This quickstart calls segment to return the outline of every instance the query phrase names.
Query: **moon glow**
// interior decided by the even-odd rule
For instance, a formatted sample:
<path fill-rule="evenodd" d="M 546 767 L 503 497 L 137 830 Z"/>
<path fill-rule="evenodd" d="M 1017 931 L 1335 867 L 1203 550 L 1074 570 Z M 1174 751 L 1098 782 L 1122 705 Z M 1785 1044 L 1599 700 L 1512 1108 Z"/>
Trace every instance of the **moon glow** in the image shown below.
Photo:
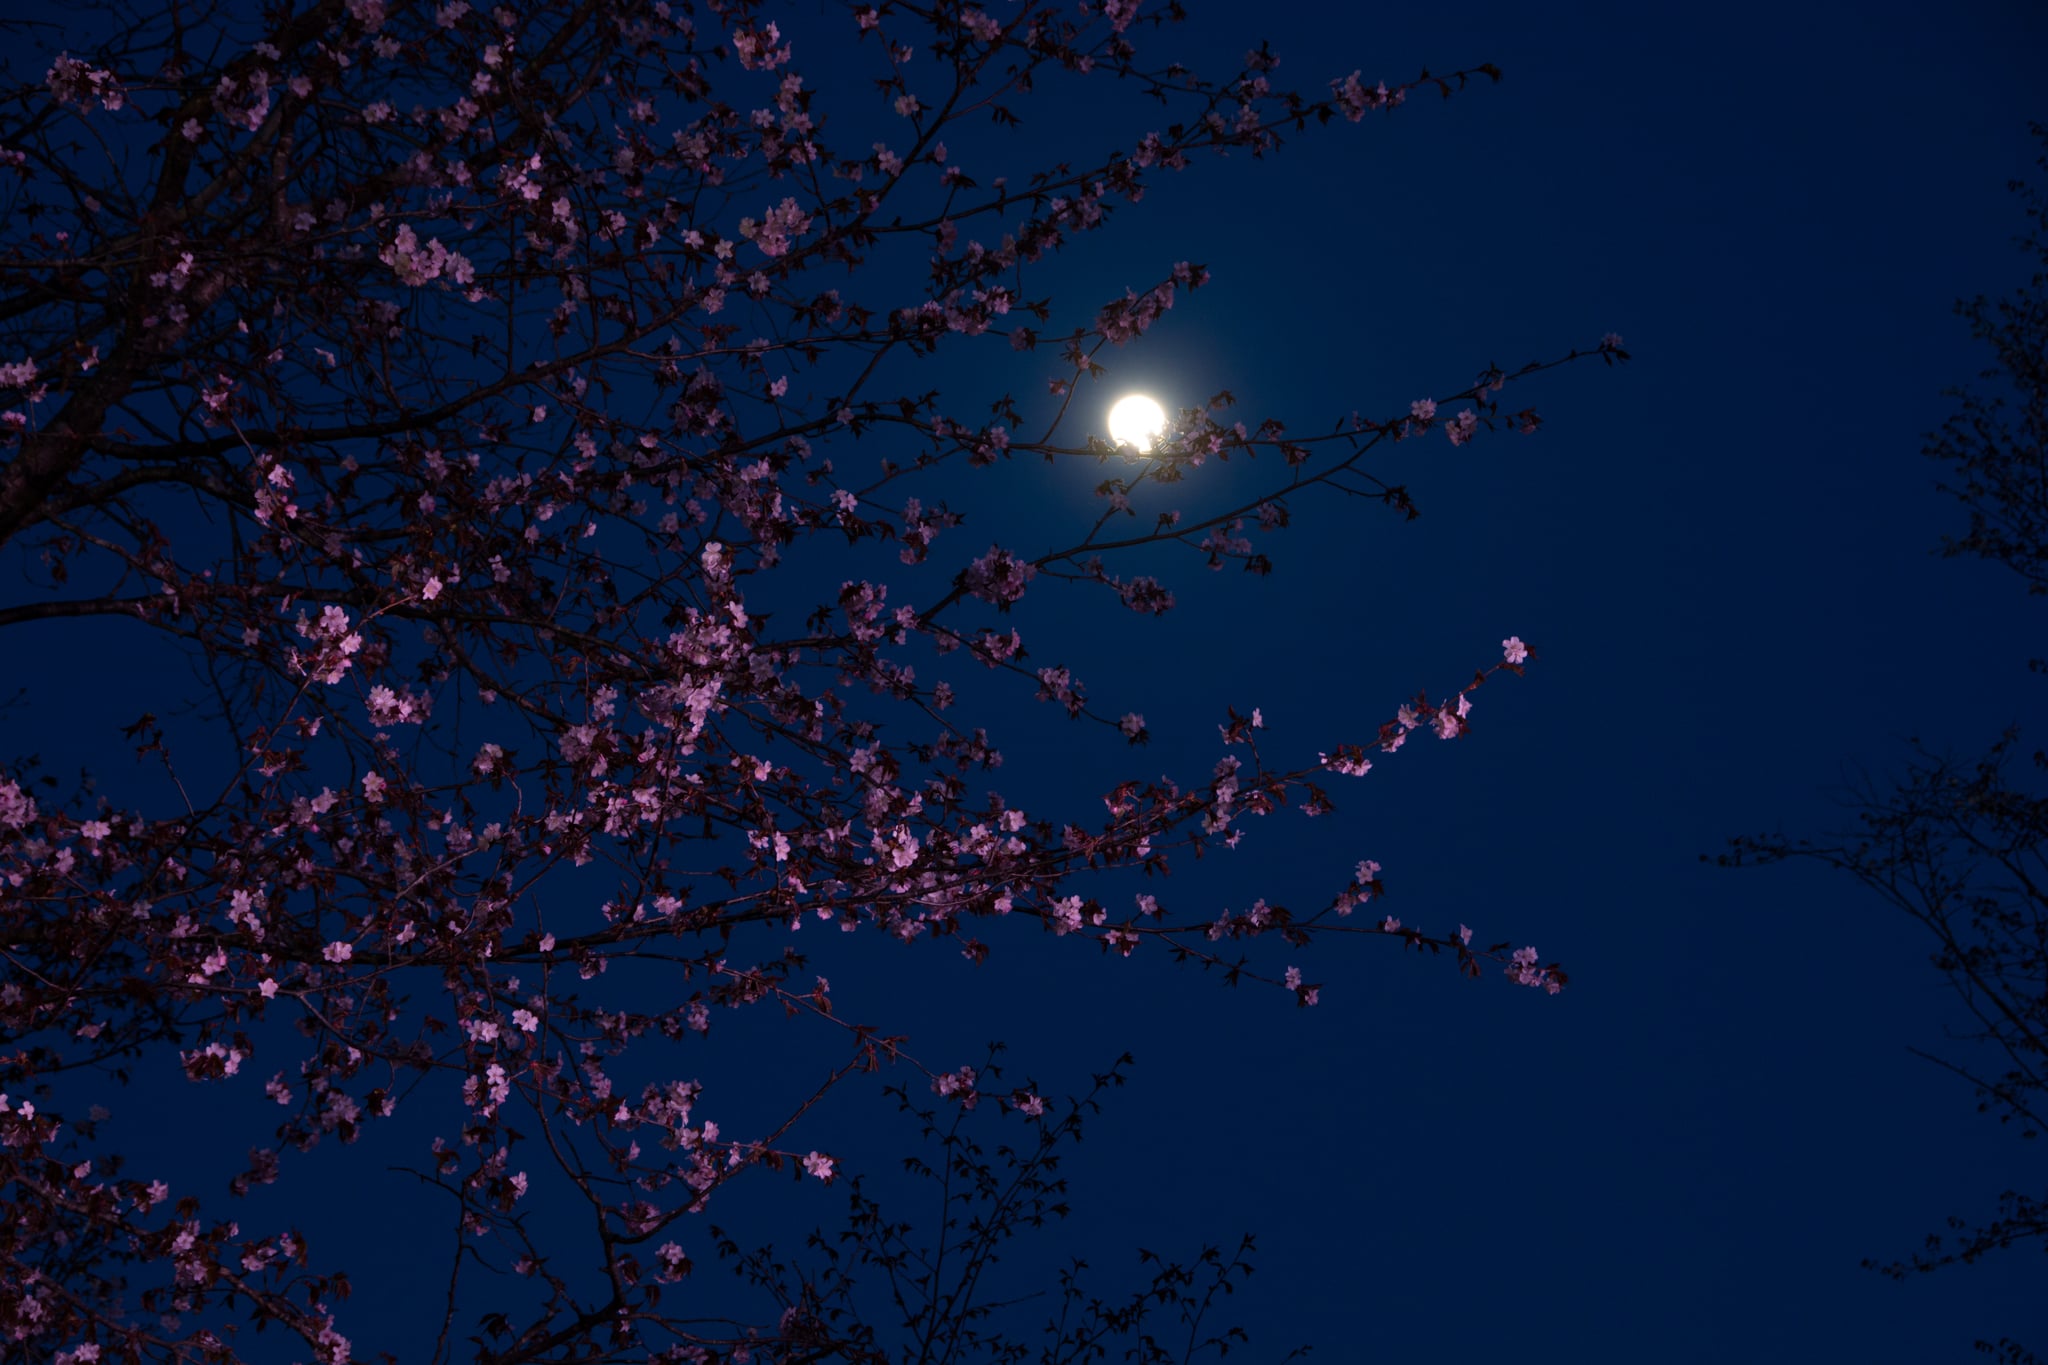
<path fill-rule="evenodd" d="M 1118 444 L 1129 443 L 1141 454 L 1150 453 L 1153 439 L 1166 428 L 1166 415 L 1162 407 L 1151 398 L 1136 394 L 1123 397 L 1109 410 L 1108 421 L 1110 435 Z"/>

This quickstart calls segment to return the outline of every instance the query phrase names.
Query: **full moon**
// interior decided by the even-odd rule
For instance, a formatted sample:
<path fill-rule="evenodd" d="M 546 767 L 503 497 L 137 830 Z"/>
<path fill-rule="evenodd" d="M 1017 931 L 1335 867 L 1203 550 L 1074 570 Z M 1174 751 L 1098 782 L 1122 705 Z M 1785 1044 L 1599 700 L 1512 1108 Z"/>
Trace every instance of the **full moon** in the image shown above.
<path fill-rule="evenodd" d="M 1110 410 L 1108 420 L 1110 435 L 1117 443 L 1128 443 L 1141 453 L 1149 453 L 1155 436 L 1164 430 L 1167 416 L 1157 401 L 1142 395 L 1129 395 L 1118 401 Z"/>

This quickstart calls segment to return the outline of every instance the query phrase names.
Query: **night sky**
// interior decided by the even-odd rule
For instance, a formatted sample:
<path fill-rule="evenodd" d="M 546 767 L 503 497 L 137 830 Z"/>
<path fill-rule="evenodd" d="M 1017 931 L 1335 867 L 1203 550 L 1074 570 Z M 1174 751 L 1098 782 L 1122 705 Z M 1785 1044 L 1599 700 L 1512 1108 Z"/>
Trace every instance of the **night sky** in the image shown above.
<path fill-rule="evenodd" d="M 2005 294 L 2031 272 L 2013 178 L 2035 178 L 2048 13 L 2025 4 L 1191 6 L 1162 48 L 1219 77 L 1263 38 L 1282 59 L 1274 80 L 1314 90 L 1358 67 L 1368 82 L 1494 62 L 1506 79 L 1291 138 L 1276 157 L 1202 161 L 1064 252 L 1040 280 L 1073 318 L 1189 259 L 1214 272 L 1075 405 L 1071 444 L 1128 390 L 1191 406 L 1229 388 L 1237 417 L 1319 434 L 1353 411 L 1375 418 L 1619 332 L 1633 360 L 1583 362 L 1510 385 L 1502 408 L 1538 407 L 1542 431 L 1384 445 L 1365 467 L 1416 497 L 1419 521 L 1362 500 L 1298 497 L 1265 579 L 1161 550 L 1128 562 L 1176 590 L 1174 613 L 1141 619 L 1074 585 L 1040 582 L 1014 614 L 1037 662 L 1070 665 L 1102 712 L 1142 711 L 1153 743 L 1138 751 L 1008 689 L 972 713 L 1007 755 L 993 785 L 1032 814 L 1094 821 L 1119 778 L 1207 779 L 1227 706 L 1262 709 L 1261 749 L 1284 769 L 1373 734 L 1403 699 L 1450 694 L 1519 634 L 1539 658 L 1477 690 L 1467 738 L 1416 737 L 1362 779 L 1334 779 L 1337 815 L 1249 820 L 1243 842 L 1148 887 L 1188 915 L 1267 900 L 1318 907 L 1365 857 L 1383 864 L 1387 912 L 1424 929 L 1534 945 L 1572 977 L 1554 998 L 1370 936 L 1246 947 L 1267 973 L 1295 962 L 1324 989 L 1313 1010 L 1269 984 L 1233 988 L 1148 946 L 1126 961 L 1016 922 L 976 926 L 994 955 L 974 967 L 951 944 L 803 933 L 842 1017 L 902 1034 L 934 1070 L 976 1063 L 1001 1038 L 1006 1078 L 1069 1095 L 1127 1050 L 1137 1061 L 1065 1164 L 1074 1216 L 1016 1244 L 1002 1290 L 1051 1288 L 1050 1267 L 1079 1254 L 1102 1293 L 1138 1287 L 1137 1247 L 1176 1257 L 1255 1233 L 1258 1272 L 1210 1324 L 1244 1323 L 1259 1361 L 1306 1342 L 1324 1362 L 1964 1362 L 1976 1337 L 2048 1343 L 2048 1284 L 2037 1248 L 1895 1284 L 1858 1263 L 1906 1256 L 1951 1213 L 1986 1220 L 2004 1188 L 2040 1189 L 2041 1153 L 1975 1110 L 1969 1085 L 1914 1055 L 1960 1021 L 1922 931 L 1843 874 L 1813 864 L 1730 872 L 1700 862 L 1737 834 L 1817 834 L 1852 823 L 1835 799 L 1856 762 L 1881 775 L 1928 748 L 1974 756 L 2013 721 L 2042 736 L 2036 605 L 2004 568 L 1930 553 L 1965 521 L 1919 448 L 1989 357 L 1950 310 L 1957 297 Z M 237 1205 L 220 1188 L 279 1116 L 261 1081 L 300 1054 L 274 1051 L 199 1102 L 167 1054 L 111 1095 L 107 1144 L 250 1228 L 297 1220 L 358 1286 L 339 1323 L 361 1357 L 428 1358 L 454 1239 L 447 1197 L 402 1174 L 460 1108 L 446 1076 L 357 1146 L 287 1155 L 285 1180 Z M 90 764 L 118 805 L 155 801 L 115 730 L 153 702 L 136 627 L 109 620 L 14 627 L 0 644 L 3 746 L 67 773 Z M 788 1108 L 844 1050 L 813 1023 L 750 1011 L 717 1021 L 709 1045 L 636 1044 L 616 1076 L 703 1079 L 702 1112 L 736 1135 Z M 934 553 L 938 583 L 994 540 L 1036 554 L 1078 541 L 1104 469 L 1027 458 L 940 488 L 971 515 Z M 890 1170 L 919 1140 L 872 1078 L 814 1110 L 792 1141 L 831 1150 L 899 1215 L 929 1223 L 930 1203 Z M 1097 82 L 1049 91 L 977 175 L 1096 158 L 1149 128 L 1141 102 L 1077 103 Z M 704 1218 L 788 1250 L 844 1216 L 846 1189 L 782 1175 L 739 1189 Z M 964 414 L 1010 389 L 1040 409 L 1057 357 L 988 350 L 905 370 L 900 388 L 943 386 Z M 1267 460 L 1198 470 L 1179 506 L 1279 479 Z M 582 994 L 661 1004 L 657 973 L 624 964 Z M 696 1288 L 724 1293 L 728 1282 L 698 1229 Z M 528 1157 L 539 1190 L 562 1190 L 542 1148 Z M 989 1113 L 975 1129 L 992 1145 L 1017 1126 Z M 734 1287 L 732 1312 L 773 1318 Z M 560 1235 L 595 1245 L 568 1209 Z"/>

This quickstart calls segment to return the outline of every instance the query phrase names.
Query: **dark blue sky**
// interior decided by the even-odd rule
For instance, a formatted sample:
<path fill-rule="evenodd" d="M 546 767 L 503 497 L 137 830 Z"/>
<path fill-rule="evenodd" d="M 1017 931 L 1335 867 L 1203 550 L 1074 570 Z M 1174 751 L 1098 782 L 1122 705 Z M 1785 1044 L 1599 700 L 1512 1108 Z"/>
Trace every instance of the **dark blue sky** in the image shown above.
<path fill-rule="evenodd" d="M 844 1016 L 906 1033 L 932 1066 L 978 1062 L 987 1039 L 1006 1039 L 1010 1072 L 1065 1094 L 1127 1049 L 1139 1063 L 1067 1165 L 1076 1215 L 1014 1257 L 1017 1291 L 1051 1258 L 1085 1255 L 1102 1290 L 1137 1285 L 1136 1245 L 1173 1255 L 1256 1232 L 1259 1275 L 1226 1306 L 1265 1360 L 1302 1341 L 1335 1361 L 1964 1361 L 1975 1336 L 2048 1339 L 2048 1288 L 2035 1250 L 1895 1285 L 1857 1264 L 1907 1254 L 1950 1213 L 1989 1216 L 1998 1190 L 2040 1187 L 2041 1155 L 1977 1114 L 1967 1085 L 1910 1054 L 1958 1021 L 1919 930 L 1842 875 L 1807 865 L 1733 873 L 1698 863 L 1736 833 L 1816 833 L 1848 822 L 1827 796 L 1852 759 L 1881 772 L 1908 759 L 1907 735 L 1967 755 L 2043 711 L 2025 673 L 2038 611 L 2003 569 L 1928 554 L 1963 519 L 1918 449 L 1953 406 L 1939 392 L 1990 363 L 1949 310 L 1957 296 L 2003 293 L 2029 273 L 2009 178 L 2033 175 L 2048 17 L 2031 5 L 1477 5 L 1199 6 L 1171 44 L 1214 75 L 1263 37 L 1283 59 L 1275 80 L 1311 88 L 1359 67 L 1369 81 L 1494 61 L 1505 81 L 1294 139 L 1276 159 L 1203 163 L 1075 246 L 1047 278 L 1079 310 L 1191 258 L 1215 274 L 1141 343 L 1112 354 L 1101 398 L 1139 388 L 1174 406 L 1233 389 L 1239 415 L 1317 432 L 1353 409 L 1374 417 L 1618 331 L 1636 358 L 1624 368 L 1586 363 L 1510 386 L 1504 407 L 1538 406 L 1541 434 L 1391 445 L 1367 467 L 1414 492 L 1419 522 L 1361 502 L 1299 499 L 1267 580 L 1158 556 L 1181 607 L 1153 621 L 1041 584 L 1017 613 L 1037 661 L 1070 664 L 1104 711 L 1142 710 L 1154 743 L 1136 754 L 1027 705 L 994 736 L 1010 757 L 998 786 L 1030 812 L 1082 814 L 1120 776 L 1205 778 L 1225 705 L 1263 708 L 1266 745 L 1289 766 L 1372 729 L 1418 688 L 1442 697 L 1519 633 L 1541 660 L 1478 691 L 1469 738 L 1418 741 L 1335 791 L 1339 815 L 1252 821 L 1236 853 L 1180 865 L 1169 891 L 1185 906 L 1321 900 L 1360 857 L 1384 864 L 1389 911 L 1426 929 L 1533 943 L 1573 975 L 1555 999 L 1364 938 L 1258 957 L 1326 983 L 1313 1011 L 1272 987 L 1229 988 L 1153 953 L 1112 961 L 1009 923 L 979 969 L 945 947 L 807 935 Z M 424 1360 L 447 1267 L 443 1212 L 395 1176 L 367 1228 L 357 1200 L 306 1199 L 332 1173 L 419 1158 L 417 1142 L 289 1158 L 275 1208 L 317 1230 L 322 1259 L 356 1272 L 357 1348 Z M 97 720 L 130 721 L 145 694 L 104 681 L 118 624 L 24 629 L 0 648 L 0 693 L 28 686 L 32 709 L 5 713 L 10 748 L 125 770 Z M 1020 461 L 1000 471 L 950 552 L 1071 544 L 1101 472 Z M 207 1096 L 227 1141 L 189 1129 L 174 1152 L 121 1123 L 191 1101 L 162 1075 L 110 1101 L 114 1147 L 182 1163 L 208 1202 L 274 1113 L 251 1084 Z M 743 1133 L 763 1074 L 836 1054 L 737 1015 L 707 1049 L 619 1074 L 704 1078 L 704 1113 Z M 1079 105 L 1046 111 L 1010 168 L 1096 156 L 1150 125 Z M 817 1130 L 851 1167 L 915 1150 L 915 1131 L 886 1120 L 870 1139 Z M 1042 383 L 1044 353 L 991 381 L 964 363 L 931 370 L 969 396 Z M 844 1198 L 812 1181 L 773 1216 L 834 1227 Z M 843 1125 L 887 1113 L 872 1092 L 826 1107 Z M 700 1284 L 722 1274 L 700 1246 Z"/>

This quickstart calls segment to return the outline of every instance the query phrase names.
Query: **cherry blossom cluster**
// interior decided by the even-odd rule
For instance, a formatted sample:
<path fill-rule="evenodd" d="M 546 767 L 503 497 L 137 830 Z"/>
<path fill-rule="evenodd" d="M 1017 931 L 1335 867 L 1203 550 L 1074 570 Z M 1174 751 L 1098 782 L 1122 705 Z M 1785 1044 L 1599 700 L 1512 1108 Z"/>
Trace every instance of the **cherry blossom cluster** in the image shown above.
<path fill-rule="evenodd" d="M 391 242 L 380 251 L 378 259 L 390 266 L 404 285 L 419 286 L 445 276 L 456 283 L 473 284 L 475 273 L 472 263 L 460 253 L 448 251 L 437 238 L 429 239 L 422 247 L 413 226 L 401 223 L 398 227 Z"/>
<path fill-rule="evenodd" d="M 1039 571 L 1035 565 L 998 546 L 992 546 L 987 553 L 973 561 L 964 572 L 963 581 L 973 595 L 1002 609 L 1006 609 L 1024 597 L 1026 587 Z"/>
<path fill-rule="evenodd" d="M 125 91 L 111 70 L 95 68 L 66 54 L 59 56 L 47 72 L 46 81 L 51 95 L 60 104 L 74 107 L 83 112 L 90 111 L 95 101 L 107 112 L 122 110 L 126 102 Z"/>

